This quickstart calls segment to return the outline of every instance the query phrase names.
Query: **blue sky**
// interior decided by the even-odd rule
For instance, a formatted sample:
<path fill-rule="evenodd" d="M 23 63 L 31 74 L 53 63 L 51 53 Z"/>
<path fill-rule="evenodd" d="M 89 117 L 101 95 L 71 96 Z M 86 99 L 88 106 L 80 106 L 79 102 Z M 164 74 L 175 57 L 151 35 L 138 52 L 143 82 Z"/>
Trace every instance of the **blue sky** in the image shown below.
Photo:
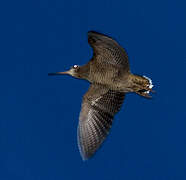
<path fill-rule="evenodd" d="M 186 180 L 186 111 L 185 107 L 186 95 L 186 9 L 186 2 L 179 0 L 158 0 L 154 1 L 140 0 L 116 0 L 100 1 L 50 0 L 20 1 L 1 1 L 1 60 L 0 72 L 1 82 L 0 96 L 1 101 L 0 108 L 0 180 L 65 180 L 84 179 L 93 180 L 97 179 L 108 180 Z M 83 163 L 78 150 L 76 136 L 78 120 L 82 97 L 89 85 L 86 81 L 78 80 L 68 77 L 48 77 L 47 72 L 64 71 L 74 64 L 84 65 L 92 56 L 92 51 L 87 42 L 87 34 L 88 30 L 95 30 L 109 35 L 115 38 L 128 52 L 132 72 L 150 77 L 154 82 L 156 93 L 151 101 L 132 94 L 127 95 L 121 111 L 116 115 L 112 129 L 109 136 L 101 148 L 92 159 Z"/>

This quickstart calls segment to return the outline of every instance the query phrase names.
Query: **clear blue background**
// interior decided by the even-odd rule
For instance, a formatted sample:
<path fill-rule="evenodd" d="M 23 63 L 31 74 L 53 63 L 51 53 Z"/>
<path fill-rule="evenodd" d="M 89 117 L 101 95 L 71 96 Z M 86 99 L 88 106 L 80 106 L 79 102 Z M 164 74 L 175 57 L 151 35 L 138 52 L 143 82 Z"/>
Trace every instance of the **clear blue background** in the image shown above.
<path fill-rule="evenodd" d="M 7 1 L 0 2 L 1 9 L 0 13 L 1 21 L 0 81 L 1 85 L 0 92 L 0 180 L 65 180 L 84 179 L 93 180 L 97 179 L 106 180 L 186 180 L 186 57 L 186 1 L 176 0 L 158 0 L 154 1 L 144 0 L 96 0 L 92 1 L 64 0 Z M 48 77 L 48 72 L 62 71 L 67 69 L 74 64 L 84 65 L 92 56 L 92 52 L 87 42 L 87 34 L 88 30 L 96 30 L 114 37 L 128 52 L 132 72 L 151 77 L 155 85 L 156 93 L 151 101 L 132 94 L 128 95 L 121 110 L 116 116 L 110 135 L 96 155 L 88 161 L 83 162 L 78 151 L 76 136 L 76 131 L 82 96 L 86 91 L 89 85 L 87 82 L 74 79 L 70 77 Z"/>

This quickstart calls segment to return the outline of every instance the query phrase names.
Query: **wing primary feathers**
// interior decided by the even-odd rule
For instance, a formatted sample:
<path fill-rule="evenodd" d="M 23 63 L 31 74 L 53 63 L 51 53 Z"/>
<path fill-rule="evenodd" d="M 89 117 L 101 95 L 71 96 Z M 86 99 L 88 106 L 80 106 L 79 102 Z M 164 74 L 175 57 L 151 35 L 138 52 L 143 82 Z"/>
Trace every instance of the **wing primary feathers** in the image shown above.
<path fill-rule="evenodd" d="M 83 160 L 86 160 L 93 156 L 94 154 L 101 145 L 107 136 L 112 125 L 112 123 L 114 116 L 119 110 L 121 106 L 124 99 L 125 94 L 123 93 L 118 93 L 118 92 L 107 89 L 103 86 L 95 84 L 92 84 L 87 92 L 84 96 L 82 104 L 82 108 L 80 113 L 78 129 L 78 146 Z M 92 93 L 95 92 L 97 93 Z"/>
<path fill-rule="evenodd" d="M 122 68 L 124 72 L 127 71 L 129 71 L 129 64 L 128 57 L 127 53 L 124 48 L 121 47 L 115 40 L 108 36 L 94 31 L 90 31 L 89 33 L 88 31 L 88 42 L 93 49 L 93 56 L 92 60 L 96 61 L 100 63 L 109 64 L 111 64 Z"/>

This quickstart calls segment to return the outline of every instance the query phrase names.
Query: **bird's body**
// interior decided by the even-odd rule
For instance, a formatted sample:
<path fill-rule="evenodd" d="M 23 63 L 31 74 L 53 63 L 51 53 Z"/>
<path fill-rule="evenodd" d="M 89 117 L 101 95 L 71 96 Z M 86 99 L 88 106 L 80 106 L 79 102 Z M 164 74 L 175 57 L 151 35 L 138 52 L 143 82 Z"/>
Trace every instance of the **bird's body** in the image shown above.
<path fill-rule="evenodd" d="M 150 79 L 146 77 L 135 75 L 133 75 L 130 71 L 127 53 L 125 51 L 116 41 L 109 37 L 102 34 L 96 32 L 90 31 L 88 34 L 88 41 L 92 48 L 94 53 L 92 58 L 86 65 L 80 66 L 74 65 L 69 71 L 53 74 L 68 74 L 78 78 L 84 79 L 90 82 L 91 84 L 89 89 L 83 98 L 82 107 L 80 114 L 78 130 L 78 142 L 80 151 L 83 159 L 87 159 L 92 156 L 102 143 L 107 135 L 111 127 L 114 116 L 119 110 L 123 102 L 126 92 L 134 92 L 142 96 L 146 97 L 150 97 L 149 93 L 152 89 L 153 85 Z"/>

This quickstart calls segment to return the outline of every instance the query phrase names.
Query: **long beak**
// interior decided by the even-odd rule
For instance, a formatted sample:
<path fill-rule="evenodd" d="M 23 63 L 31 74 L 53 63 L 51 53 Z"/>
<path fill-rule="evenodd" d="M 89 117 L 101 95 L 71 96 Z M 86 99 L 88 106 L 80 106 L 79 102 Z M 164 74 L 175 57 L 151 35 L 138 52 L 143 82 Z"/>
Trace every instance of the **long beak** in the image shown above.
<path fill-rule="evenodd" d="M 64 71 L 66 72 L 58 72 L 52 73 L 48 73 L 49 76 L 52 76 L 55 75 L 53 76 L 57 75 L 61 75 L 68 74 L 68 71 Z"/>

